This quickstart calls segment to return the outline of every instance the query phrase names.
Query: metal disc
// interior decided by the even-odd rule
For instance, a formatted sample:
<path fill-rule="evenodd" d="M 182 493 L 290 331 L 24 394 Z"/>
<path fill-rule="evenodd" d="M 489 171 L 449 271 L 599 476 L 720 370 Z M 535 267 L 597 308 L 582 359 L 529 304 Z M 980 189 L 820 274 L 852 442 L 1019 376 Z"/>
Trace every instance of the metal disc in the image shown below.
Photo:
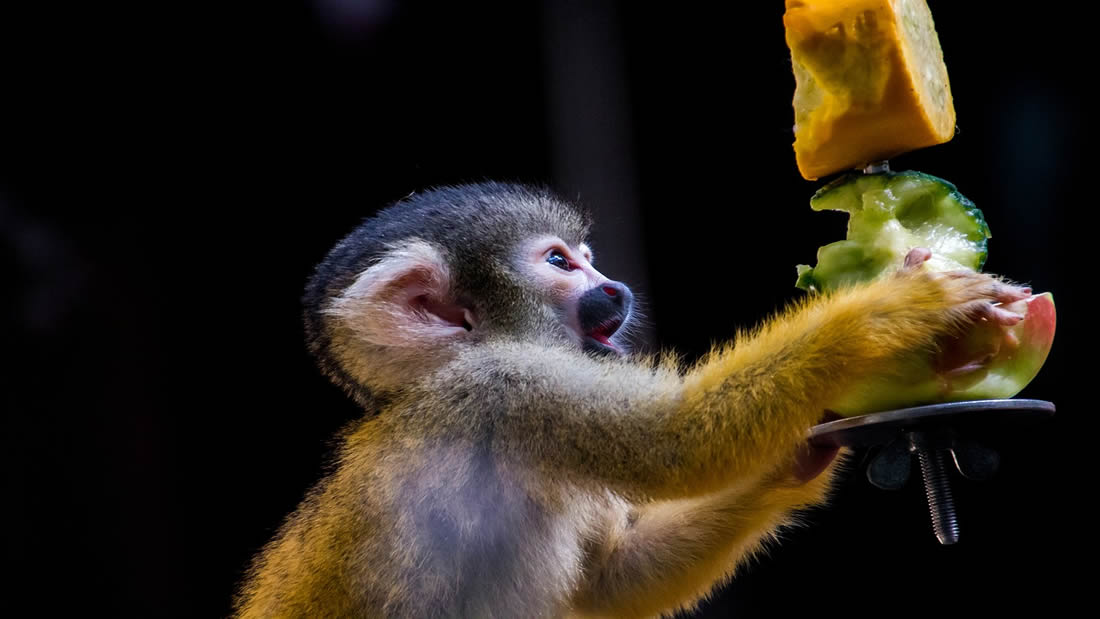
<path fill-rule="evenodd" d="M 1028 399 L 1003 399 L 956 402 L 923 406 L 869 414 L 824 423 L 813 427 L 809 435 L 810 444 L 821 446 L 838 446 L 863 447 L 884 444 L 896 437 L 900 431 L 936 425 L 999 427 L 1023 425 L 1051 417 L 1055 411 L 1055 405 L 1048 401 Z"/>

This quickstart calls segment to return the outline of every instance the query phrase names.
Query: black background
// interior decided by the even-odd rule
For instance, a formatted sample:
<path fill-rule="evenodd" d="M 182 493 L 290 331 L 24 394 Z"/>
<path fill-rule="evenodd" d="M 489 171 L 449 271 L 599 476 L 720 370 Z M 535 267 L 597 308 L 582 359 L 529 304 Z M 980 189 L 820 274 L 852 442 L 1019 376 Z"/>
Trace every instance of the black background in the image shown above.
<path fill-rule="evenodd" d="M 844 216 L 810 211 L 807 200 L 819 185 L 799 178 L 790 145 L 792 79 L 778 1 L 697 6 L 627 3 L 371 3 L 319 2 L 143 6 L 6 2 L 0 12 L 3 94 L 0 142 L 0 255 L 4 278 L 3 378 L 6 563 L 16 574 L 0 605 L 36 605 L 39 614 L 100 610 L 115 616 L 223 616 L 246 563 L 321 473 L 333 433 L 358 415 L 354 406 L 320 376 L 304 350 L 298 303 L 305 279 L 330 246 L 373 209 L 428 186 L 489 178 L 548 183 L 593 208 L 600 220 L 595 240 L 601 271 L 636 284 L 648 307 L 654 344 L 695 356 L 793 298 L 793 265 L 813 261 L 816 247 L 843 236 Z M 755 617 L 832 610 L 865 616 L 1064 609 L 1078 590 L 1071 559 L 1091 560 L 1092 511 L 1079 455 L 1085 451 L 1090 334 L 1083 323 L 1094 203 L 1090 88 L 1095 55 L 1085 16 L 1063 8 L 992 11 L 985 2 L 932 2 L 951 78 L 960 131 L 951 143 L 895 158 L 894 169 L 917 169 L 951 180 L 984 210 L 994 233 L 987 269 L 1057 294 L 1059 337 L 1042 374 L 1020 395 L 1056 401 L 1060 412 L 1050 423 L 990 440 L 1002 450 L 1003 468 L 991 483 L 956 483 L 963 539 L 956 547 L 937 546 L 917 485 L 892 494 L 872 489 L 858 473 L 847 476 L 831 506 L 744 569 L 698 615 Z"/>

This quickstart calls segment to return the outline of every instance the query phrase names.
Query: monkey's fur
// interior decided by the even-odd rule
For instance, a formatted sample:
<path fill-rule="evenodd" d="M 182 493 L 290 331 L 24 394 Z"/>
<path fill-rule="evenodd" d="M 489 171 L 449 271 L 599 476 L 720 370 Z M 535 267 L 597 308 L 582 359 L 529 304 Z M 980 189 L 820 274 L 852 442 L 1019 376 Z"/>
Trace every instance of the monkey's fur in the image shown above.
<path fill-rule="evenodd" d="M 806 299 L 684 370 L 673 356 L 646 358 L 584 355 L 561 318 L 516 263 L 517 241 L 536 235 L 554 235 L 573 247 L 587 236 L 588 219 L 544 190 L 489 183 L 422 193 L 388 208 L 337 245 L 308 285 L 306 321 L 310 344 L 323 370 L 368 410 L 364 419 L 344 437 L 333 472 L 315 487 L 256 560 L 236 602 L 242 617 L 333 617 L 337 616 L 466 617 L 650 616 L 693 605 L 792 518 L 795 509 L 823 503 L 837 463 L 807 484 L 797 480 L 791 469 L 807 431 L 854 378 L 901 371 L 906 356 L 933 347 L 935 338 L 965 326 L 979 308 L 1004 295 L 1005 286 L 985 274 L 935 276 L 914 268 L 861 287 Z M 404 313 L 392 296 L 402 285 L 471 309 L 477 325 L 448 332 L 421 310 Z"/>

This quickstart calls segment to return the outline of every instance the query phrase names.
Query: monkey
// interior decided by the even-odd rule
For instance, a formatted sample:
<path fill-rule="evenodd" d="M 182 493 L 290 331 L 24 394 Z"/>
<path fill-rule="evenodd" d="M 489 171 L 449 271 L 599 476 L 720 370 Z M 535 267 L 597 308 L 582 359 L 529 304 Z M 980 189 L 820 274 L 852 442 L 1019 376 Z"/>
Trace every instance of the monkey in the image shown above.
<path fill-rule="evenodd" d="M 1030 291 L 990 275 L 968 272 L 932 274 L 918 267 L 931 253 L 915 247 L 897 272 L 873 282 L 805 298 L 689 364 L 673 353 L 634 354 L 627 334 L 637 312 L 631 289 L 597 271 L 589 242 L 591 216 L 543 187 L 489 182 L 438 188 L 409 196 L 370 217 L 331 250 L 309 280 L 303 300 L 308 347 L 324 373 L 362 407 L 365 414 L 344 433 L 332 467 L 254 560 L 233 602 L 238 617 L 651 617 L 691 608 L 803 512 L 826 501 L 842 459 L 832 450 L 813 450 L 806 434 L 851 381 L 871 373 L 902 373 L 906 357 L 933 349 L 937 340 L 981 319 L 1012 325 L 1021 318 L 992 304 L 1026 297 Z"/>

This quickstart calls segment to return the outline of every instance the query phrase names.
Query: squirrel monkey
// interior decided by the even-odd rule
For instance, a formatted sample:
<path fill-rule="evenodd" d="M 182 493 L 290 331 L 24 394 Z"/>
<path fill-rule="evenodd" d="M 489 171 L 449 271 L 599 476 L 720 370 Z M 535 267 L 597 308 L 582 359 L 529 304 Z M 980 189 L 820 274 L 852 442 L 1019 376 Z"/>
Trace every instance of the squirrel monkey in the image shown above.
<path fill-rule="evenodd" d="M 544 190 L 505 184 L 485 183 L 432 190 L 401 201 L 368 220 L 338 244 L 316 270 L 305 295 L 308 343 L 324 372 L 366 409 L 366 416 L 344 436 L 333 471 L 317 485 L 255 560 L 235 602 L 240 617 L 388 616 L 451 617 L 651 616 L 693 606 L 799 509 L 823 502 L 835 469 L 834 452 L 813 452 L 805 442 L 806 432 L 853 379 L 871 373 L 901 372 L 902 356 L 934 346 L 934 339 L 982 317 L 1011 325 L 1020 318 L 990 304 L 1027 297 L 1024 290 L 979 273 L 932 274 L 916 268 L 931 254 L 915 249 L 897 274 L 874 283 L 807 299 L 683 370 L 674 356 L 631 357 L 625 337 L 632 315 L 632 291 L 594 269 L 586 216 Z"/>

